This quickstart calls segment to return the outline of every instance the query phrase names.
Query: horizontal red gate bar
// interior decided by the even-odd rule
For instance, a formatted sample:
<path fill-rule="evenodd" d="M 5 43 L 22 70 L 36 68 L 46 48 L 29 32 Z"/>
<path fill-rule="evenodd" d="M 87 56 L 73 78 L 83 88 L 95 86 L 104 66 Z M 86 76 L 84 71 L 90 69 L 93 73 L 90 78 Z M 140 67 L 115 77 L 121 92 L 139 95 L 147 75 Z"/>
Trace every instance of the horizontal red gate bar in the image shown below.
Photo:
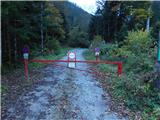
<path fill-rule="evenodd" d="M 73 62 L 86 63 L 90 63 L 97 64 L 101 63 L 108 64 L 122 64 L 122 62 L 118 62 L 106 61 L 100 61 L 86 60 L 77 60 L 73 61 L 69 60 L 30 60 L 30 62 L 39 62 L 46 63 L 59 62 Z"/>

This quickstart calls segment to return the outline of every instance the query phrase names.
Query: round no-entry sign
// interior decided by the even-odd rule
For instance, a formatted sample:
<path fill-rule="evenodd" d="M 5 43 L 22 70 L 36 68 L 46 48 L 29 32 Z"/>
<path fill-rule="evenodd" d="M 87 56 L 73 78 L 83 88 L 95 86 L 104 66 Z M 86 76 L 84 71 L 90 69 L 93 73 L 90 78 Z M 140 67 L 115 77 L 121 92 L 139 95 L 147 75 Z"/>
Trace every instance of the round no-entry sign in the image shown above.
<path fill-rule="evenodd" d="M 69 58 L 71 59 L 75 59 L 75 53 L 71 52 L 69 54 Z"/>

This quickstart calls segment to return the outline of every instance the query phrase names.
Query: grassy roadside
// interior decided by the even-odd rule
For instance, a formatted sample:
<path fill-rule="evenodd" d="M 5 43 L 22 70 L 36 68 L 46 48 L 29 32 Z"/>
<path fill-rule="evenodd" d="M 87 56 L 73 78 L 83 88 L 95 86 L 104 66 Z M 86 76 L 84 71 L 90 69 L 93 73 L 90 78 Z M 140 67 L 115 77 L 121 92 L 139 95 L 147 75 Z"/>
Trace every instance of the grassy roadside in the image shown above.
<path fill-rule="evenodd" d="M 63 49 L 62 47 L 58 54 L 50 54 L 40 55 L 36 57 L 32 58 L 35 59 L 44 59 L 48 60 L 50 59 L 52 60 L 59 59 L 66 55 L 68 50 L 70 50 L 73 48 L 65 47 Z M 19 63 L 13 66 L 14 65 L 2 65 L 2 69 L 1 67 L 2 71 L 1 69 L 1 74 L 4 75 L 12 72 L 16 70 L 22 70 L 24 66 L 23 65 L 23 61 L 19 61 Z M 29 68 L 31 69 L 36 68 L 40 68 L 44 66 L 44 64 L 36 63 L 29 63 Z M 32 52 L 35 53 L 35 51 Z"/>
<path fill-rule="evenodd" d="M 42 59 L 49 60 L 54 60 L 62 58 L 64 56 L 66 56 L 68 51 L 72 49 L 73 48 L 68 48 L 70 47 L 61 49 L 60 53 L 56 55 L 54 54 L 50 54 L 36 57 L 33 59 L 40 59 L 38 60 Z M 41 63 L 37 63 L 33 62 L 35 63 L 30 63 L 29 66 L 30 69 L 35 68 L 40 68 L 45 66 L 46 64 Z"/>
<path fill-rule="evenodd" d="M 116 107 L 112 109 L 114 109 L 117 112 L 125 116 L 125 115 L 129 116 L 129 119 L 132 120 L 159 120 L 160 116 L 160 102 L 159 100 L 160 96 L 160 92 L 150 88 L 152 88 L 150 81 L 151 82 L 152 82 L 151 79 L 155 76 L 153 75 L 150 79 L 149 77 L 149 82 L 145 83 L 142 82 L 142 79 L 146 80 L 148 79 L 146 74 L 144 74 L 145 78 L 140 74 L 136 74 L 130 71 L 126 71 L 125 67 L 124 68 L 125 73 L 120 77 L 117 77 L 117 75 L 112 73 L 116 72 L 115 68 L 112 67 L 114 66 L 104 65 L 97 65 L 97 67 L 100 71 L 104 72 L 108 72 L 111 73 L 110 77 L 106 78 L 108 79 L 100 80 L 103 85 L 103 88 L 107 90 L 111 96 L 114 103 Z M 94 56 L 95 55 L 88 50 L 82 55 L 88 60 L 93 60 Z M 129 66 L 131 65 L 126 63 L 126 65 L 124 66 Z"/>
<path fill-rule="evenodd" d="M 115 65 L 103 64 L 100 64 L 96 65 L 98 69 L 104 72 L 104 73 L 109 72 L 112 74 L 116 74 L 117 70 L 117 66 Z M 84 56 L 86 60 L 96 60 L 96 59 L 93 52 L 91 52 L 88 50 L 87 50 L 83 53 L 83 57 Z"/>

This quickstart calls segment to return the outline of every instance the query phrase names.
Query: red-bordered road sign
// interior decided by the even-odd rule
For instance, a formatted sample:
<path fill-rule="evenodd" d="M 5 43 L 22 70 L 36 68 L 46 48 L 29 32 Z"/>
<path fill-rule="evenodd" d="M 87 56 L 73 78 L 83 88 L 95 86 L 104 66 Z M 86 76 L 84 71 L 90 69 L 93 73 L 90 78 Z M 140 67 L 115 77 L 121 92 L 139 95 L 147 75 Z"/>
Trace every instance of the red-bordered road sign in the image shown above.
<path fill-rule="evenodd" d="M 76 61 L 75 63 L 76 59 L 76 53 L 74 52 L 68 52 L 68 62 L 67 66 L 71 68 L 75 68 L 76 66 Z"/>

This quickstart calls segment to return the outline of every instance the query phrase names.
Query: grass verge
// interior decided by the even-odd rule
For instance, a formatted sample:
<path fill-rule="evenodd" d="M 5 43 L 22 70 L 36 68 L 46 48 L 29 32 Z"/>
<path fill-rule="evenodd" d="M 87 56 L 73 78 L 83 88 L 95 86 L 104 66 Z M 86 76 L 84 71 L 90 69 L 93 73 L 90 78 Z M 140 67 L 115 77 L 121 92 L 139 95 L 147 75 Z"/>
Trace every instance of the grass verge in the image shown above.
<path fill-rule="evenodd" d="M 43 55 L 33 58 L 35 59 L 42 60 L 40 59 L 49 60 L 54 60 L 62 58 L 62 57 L 67 55 L 67 52 L 71 49 L 73 48 L 64 48 L 62 49 L 61 49 L 60 53 L 56 55 L 54 54 Z M 33 62 L 29 63 L 29 67 L 30 69 L 35 68 L 40 68 L 45 66 L 47 64 L 42 63 L 38 63 Z"/>

